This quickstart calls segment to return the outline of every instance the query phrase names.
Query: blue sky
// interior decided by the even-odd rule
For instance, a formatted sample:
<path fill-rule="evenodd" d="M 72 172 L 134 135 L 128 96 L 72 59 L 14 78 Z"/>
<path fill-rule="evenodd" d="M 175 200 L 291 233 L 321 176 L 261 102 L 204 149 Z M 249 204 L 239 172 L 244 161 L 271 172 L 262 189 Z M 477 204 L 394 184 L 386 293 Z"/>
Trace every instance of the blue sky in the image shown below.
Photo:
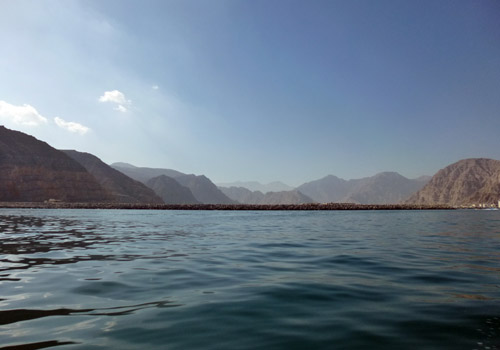
<path fill-rule="evenodd" d="M 396 171 L 409 178 L 432 173 L 455 161 L 473 156 L 500 159 L 500 2 L 493 0 L 355 1 L 225 0 L 142 1 L 0 0 L 0 124 L 30 134 L 60 149 L 73 149 L 93 153 L 106 162 L 124 161 L 140 166 L 172 168 L 186 173 L 205 174 L 215 182 L 254 180 L 265 182 L 280 180 L 293 186 L 331 174 L 348 179 L 369 176 L 382 171 Z"/>

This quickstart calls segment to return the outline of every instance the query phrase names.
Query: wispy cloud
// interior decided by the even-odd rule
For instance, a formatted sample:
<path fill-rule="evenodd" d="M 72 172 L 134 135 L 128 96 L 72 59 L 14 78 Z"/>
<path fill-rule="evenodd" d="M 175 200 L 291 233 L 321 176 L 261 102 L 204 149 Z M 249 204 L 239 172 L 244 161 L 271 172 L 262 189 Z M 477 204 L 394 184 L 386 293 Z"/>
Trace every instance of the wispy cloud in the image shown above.
<path fill-rule="evenodd" d="M 114 107 L 114 110 L 116 110 L 124 113 L 128 111 L 127 108 L 122 105 L 117 105 L 119 106 Z"/>
<path fill-rule="evenodd" d="M 152 88 L 154 90 L 158 90 L 159 88 L 159 86 L 157 85 L 153 85 Z"/>
<path fill-rule="evenodd" d="M 47 118 L 43 117 L 33 106 L 26 104 L 19 106 L 13 105 L 6 102 L 0 100 L 0 118 L 6 119 L 20 125 L 33 126 L 38 126 L 42 124 L 46 124 L 48 122 Z"/>
<path fill-rule="evenodd" d="M 91 129 L 81 124 L 74 122 L 68 122 L 59 117 L 55 117 L 54 120 L 55 124 L 61 128 L 68 130 L 68 131 L 82 135 L 86 134 L 86 133 Z"/>
<path fill-rule="evenodd" d="M 113 90 L 111 91 L 107 91 L 100 97 L 99 98 L 99 102 L 109 102 L 117 105 L 114 109 L 116 110 L 124 113 L 128 111 L 128 109 L 124 106 L 131 105 L 131 101 L 126 99 L 124 94 L 121 92 L 117 90 Z"/>

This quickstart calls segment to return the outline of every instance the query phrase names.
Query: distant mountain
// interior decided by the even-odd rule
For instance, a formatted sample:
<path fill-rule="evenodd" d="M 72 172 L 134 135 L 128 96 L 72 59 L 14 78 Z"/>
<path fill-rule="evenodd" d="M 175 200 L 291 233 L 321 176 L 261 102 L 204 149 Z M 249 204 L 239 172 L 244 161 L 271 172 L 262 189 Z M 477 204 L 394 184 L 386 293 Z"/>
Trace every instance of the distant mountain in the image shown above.
<path fill-rule="evenodd" d="M 118 162 L 110 165 L 113 168 L 136 180 L 141 182 L 145 184 L 149 180 L 153 178 L 158 176 L 163 175 L 174 178 L 185 174 L 175 170 L 169 169 L 156 168 L 142 167 L 137 167 L 127 163 Z"/>
<path fill-rule="evenodd" d="M 188 175 L 175 170 L 158 168 L 135 167 L 126 163 L 114 163 L 111 166 L 124 174 L 145 184 L 151 179 L 163 175 L 167 176 L 174 179 L 181 185 L 189 188 L 197 201 L 204 204 L 234 204 L 235 202 L 222 193 L 208 178 L 203 175 L 198 176 L 194 175 Z"/>
<path fill-rule="evenodd" d="M 84 167 L 64 153 L 29 135 L 0 126 L 0 201 L 39 202 L 54 199 L 69 202 L 112 202 L 113 196 L 101 186 L 94 177 Z"/>
<path fill-rule="evenodd" d="M 395 172 L 383 172 L 371 177 L 369 177 L 353 181 L 354 187 L 347 197 L 345 199 L 346 202 L 353 202 L 363 204 L 381 204 L 400 203 L 408 198 L 413 193 L 422 188 L 426 182 L 424 179 L 417 179 L 411 180 Z"/>
<path fill-rule="evenodd" d="M 259 191 L 252 191 L 244 187 L 234 187 L 236 186 L 228 187 L 221 187 L 217 187 L 229 198 L 242 204 L 260 204 L 264 197 L 263 193 Z"/>
<path fill-rule="evenodd" d="M 103 162 L 97 157 L 91 154 L 72 150 L 63 150 L 64 153 L 69 156 L 83 166 L 87 171 L 93 175 L 103 188 L 107 190 L 112 194 L 114 202 L 127 203 L 163 203 L 162 199 L 152 190 L 143 184 L 125 175 L 121 172 L 111 167 Z"/>
<path fill-rule="evenodd" d="M 183 175 L 175 177 L 175 180 L 180 183 L 180 184 L 189 188 L 197 200 L 205 204 L 236 204 L 236 202 L 227 197 L 223 192 L 204 175 L 197 176 L 192 174 L 190 175 Z"/>
<path fill-rule="evenodd" d="M 147 181 L 146 185 L 159 195 L 166 204 L 196 204 L 200 203 L 193 195 L 189 188 L 181 185 L 174 179 L 165 175 L 161 175 Z"/>
<path fill-rule="evenodd" d="M 272 182 L 267 184 L 263 184 L 255 181 L 251 181 L 247 182 L 237 181 L 238 182 L 226 183 L 218 183 L 217 186 L 222 187 L 230 188 L 231 187 L 242 187 L 254 192 L 259 191 L 263 193 L 272 192 L 289 191 L 294 189 L 294 188 L 283 183 L 278 181 Z"/>
<path fill-rule="evenodd" d="M 410 204 L 436 204 L 459 205 L 486 204 L 497 204 L 500 199 L 500 161 L 491 159 L 479 158 L 472 158 L 458 161 L 438 171 L 426 185 L 419 191 L 411 196 L 406 202 Z"/>
<path fill-rule="evenodd" d="M 299 191 L 294 190 L 292 191 L 268 192 L 265 194 L 264 198 L 260 204 L 295 204 L 314 203 L 315 201 L 309 197 L 305 195 Z"/>
<path fill-rule="evenodd" d="M 331 202 L 344 202 L 346 197 L 353 186 L 347 181 L 332 175 L 329 175 L 321 179 L 305 183 L 296 189 L 318 202 L 324 203 Z"/>
<path fill-rule="evenodd" d="M 251 191 L 243 187 L 218 187 L 228 197 L 242 204 L 296 204 L 311 203 L 315 202 L 311 198 L 306 196 L 298 191 L 293 190 L 293 191 L 268 192 L 265 194 L 259 191 Z"/>
<path fill-rule="evenodd" d="M 296 189 L 315 200 L 322 203 L 331 202 L 349 202 L 363 204 L 388 204 L 401 202 L 420 189 L 425 185 L 427 178 L 423 177 L 416 179 L 409 179 L 395 172 L 385 172 L 374 175 L 375 176 L 358 179 L 346 180 L 330 175 L 318 180 L 306 183 Z"/>

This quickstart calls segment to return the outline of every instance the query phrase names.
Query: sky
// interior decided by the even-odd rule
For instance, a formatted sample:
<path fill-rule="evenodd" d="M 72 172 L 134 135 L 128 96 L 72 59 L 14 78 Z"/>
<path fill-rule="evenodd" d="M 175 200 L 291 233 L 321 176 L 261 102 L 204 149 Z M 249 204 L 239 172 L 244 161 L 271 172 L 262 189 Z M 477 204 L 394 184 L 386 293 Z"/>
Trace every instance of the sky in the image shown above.
<path fill-rule="evenodd" d="M 96 155 L 107 163 L 126 162 L 139 166 L 170 168 L 186 173 L 204 174 L 216 183 L 253 180 L 265 183 L 278 180 L 294 186 L 332 174 L 346 179 L 366 177 L 384 171 L 395 171 L 410 178 L 431 174 L 460 159 L 478 157 L 500 159 L 500 2 L 496 0 L 418 0 L 340 0 L 245 0 L 106 0 L 0 0 L 0 125 L 32 135 L 59 149 L 74 149 Z"/>

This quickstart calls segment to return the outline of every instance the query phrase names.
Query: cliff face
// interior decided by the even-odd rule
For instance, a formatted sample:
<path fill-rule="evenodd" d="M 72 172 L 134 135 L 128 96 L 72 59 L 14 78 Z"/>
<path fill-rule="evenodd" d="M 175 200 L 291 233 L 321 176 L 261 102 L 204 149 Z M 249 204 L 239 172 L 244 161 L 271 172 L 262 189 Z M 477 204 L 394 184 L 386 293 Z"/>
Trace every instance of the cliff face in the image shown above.
<path fill-rule="evenodd" d="M 427 185 L 410 197 L 406 202 L 409 204 L 444 204 L 453 205 L 490 204 L 496 204 L 500 198 L 500 161 L 496 160 L 480 158 L 462 160 L 450 165 L 439 171 L 434 175 Z"/>
<path fill-rule="evenodd" d="M 157 196 L 154 191 L 138 181 L 132 179 L 101 161 L 99 158 L 91 154 L 72 150 L 62 151 L 80 164 L 90 173 L 94 176 L 101 186 L 111 193 L 114 202 L 123 203 L 153 203 L 158 204 L 163 203 L 162 199 Z"/>
<path fill-rule="evenodd" d="M 0 125 L 0 201 L 38 202 L 50 199 L 55 199 L 70 202 L 106 202 L 112 199 L 110 193 L 103 189 L 93 176 L 83 167 L 65 154 L 53 148 L 46 143 L 26 134 L 8 129 Z"/>

